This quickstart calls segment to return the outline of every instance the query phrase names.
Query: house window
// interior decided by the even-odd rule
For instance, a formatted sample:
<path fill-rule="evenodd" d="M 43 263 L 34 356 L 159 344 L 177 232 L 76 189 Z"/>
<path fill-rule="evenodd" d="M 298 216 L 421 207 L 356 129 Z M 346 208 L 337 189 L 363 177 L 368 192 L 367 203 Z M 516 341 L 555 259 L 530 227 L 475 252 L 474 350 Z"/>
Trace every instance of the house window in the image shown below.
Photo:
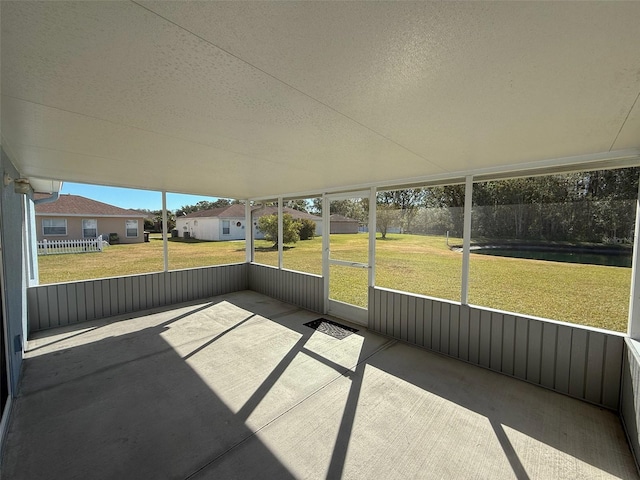
<path fill-rule="evenodd" d="M 126 237 L 137 237 L 138 235 L 138 220 L 126 220 Z"/>
<path fill-rule="evenodd" d="M 97 220 L 93 219 L 82 219 L 82 226 L 83 238 L 95 238 L 98 236 L 97 231 Z"/>
<path fill-rule="evenodd" d="M 230 221 L 228 220 L 224 220 L 222 221 L 223 231 L 223 235 L 229 235 L 230 233 Z"/>
<path fill-rule="evenodd" d="M 67 235 L 67 223 L 66 219 L 42 219 L 43 235 L 46 236 L 53 236 L 58 235 L 63 236 Z"/>

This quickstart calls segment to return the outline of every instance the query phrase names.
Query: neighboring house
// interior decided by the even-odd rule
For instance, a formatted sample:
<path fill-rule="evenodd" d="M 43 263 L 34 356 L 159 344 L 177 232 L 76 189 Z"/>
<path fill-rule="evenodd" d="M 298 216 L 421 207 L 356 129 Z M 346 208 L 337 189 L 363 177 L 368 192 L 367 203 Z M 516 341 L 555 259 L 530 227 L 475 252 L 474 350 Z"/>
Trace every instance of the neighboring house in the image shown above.
<path fill-rule="evenodd" d="M 230 206 L 198 211 L 182 216 L 176 217 L 176 225 L 175 229 L 180 237 L 188 236 L 202 240 L 218 241 L 225 240 L 238 240 L 245 239 L 245 229 L 246 225 L 245 214 L 245 207 L 241 204 L 235 204 Z"/>
<path fill-rule="evenodd" d="M 245 239 L 246 220 L 245 215 L 245 206 L 240 203 L 228 206 L 194 212 L 190 214 L 176 218 L 176 229 L 180 237 L 186 236 L 203 240 L 219 241 L 232 240 L 241 240 Z M 277 207 L 255 207 L 252 211 L 252 217 L 254 232 L 254 238 L 259 239 L 265 238 L 263 233 L 257 229 L 258 218 L 264 215 L 277 214 Z M 316 222 L 316 235 L 322 235 L 322 218 L 284 206 L 283 212 L 290 215 L 295 219 L 308 219 Z"/>
<path fill-rule="evenodd" d="M 119 243 L 136 243 L 143 242 L 144 238 L 143 232 L 145 214 L 104 203 L 81 196 L 68 194 L 61 194 L 55 202 L 35 204 L 35 210 L 37 241 L 91 238 L 95 238 L 102 234 L 104 240 L 108 240 L 110 234 L 117 234 Z M 35 194 L 35 200 L 48 197 L 44 195 Z"/>
<path fill-rule="evenodd" d="M 359 224 L 358 220 L 357 220 L 340 215 L 336 214 L 330 215 L 330 234 L 344 234 L 359 233 Z"/>

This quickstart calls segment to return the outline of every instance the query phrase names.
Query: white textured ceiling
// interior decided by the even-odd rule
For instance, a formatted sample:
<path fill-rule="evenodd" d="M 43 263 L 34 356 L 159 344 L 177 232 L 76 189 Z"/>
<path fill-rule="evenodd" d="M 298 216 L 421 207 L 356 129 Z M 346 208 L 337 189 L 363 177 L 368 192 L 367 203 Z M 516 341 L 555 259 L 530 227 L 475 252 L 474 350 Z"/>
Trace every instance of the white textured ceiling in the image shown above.
<path fill-rule="evenodd" d="M 640 151 L 640 2 L 567 3 L 449 2 L 142 2 L 1 2 L 2 144 L 23 175 L 69 181 L 244 198 L 252 198 L 300 192 L 319 192 L 381 182 L 396 182 L 418 177 L 445 177 L 489 169 L 511 169 L 559 158 L 596 154 L 615 157 L 618 151 Z"/>

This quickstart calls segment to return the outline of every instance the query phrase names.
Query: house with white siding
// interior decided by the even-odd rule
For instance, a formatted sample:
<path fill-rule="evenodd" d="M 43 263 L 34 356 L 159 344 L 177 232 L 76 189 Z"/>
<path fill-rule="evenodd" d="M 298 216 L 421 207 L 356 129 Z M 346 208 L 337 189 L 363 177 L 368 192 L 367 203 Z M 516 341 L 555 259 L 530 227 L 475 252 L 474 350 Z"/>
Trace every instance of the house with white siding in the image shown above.
<path fill-rule="evenodd" d="M 196 238 L 202 240 L 217 241 L 244 240 L 246 227 L 245 208 L 244 204 L 236 204 L 228 206 L 199 211 L 176 218 L 176 229 L 180 237 Z M 264 234 L 258 228 L 258 219 L 263 216 L 277 214 L 279 208 L 272 206 L 259 207 L 252 208 L 252 220 L 254 231 L 254 238 L 259 239 L 264 238 Z M 284 206 L 282 214 L 289 214 L 295 219 L 307 219 L 316 223 L 316 236 L 322 236 L 322 218 L 311 214 Z"/>

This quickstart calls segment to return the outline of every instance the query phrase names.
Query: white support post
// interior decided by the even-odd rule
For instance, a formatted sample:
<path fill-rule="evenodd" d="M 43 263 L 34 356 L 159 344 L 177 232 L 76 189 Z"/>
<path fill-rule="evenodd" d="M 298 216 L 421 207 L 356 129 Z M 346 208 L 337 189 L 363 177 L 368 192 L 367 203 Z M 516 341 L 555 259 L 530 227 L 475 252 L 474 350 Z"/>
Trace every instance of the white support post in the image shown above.
<path fill-rule="evenodd" d="M 329 282 L 329 265 L 330 231 L 330 203 L 325 193 L 323 194 L 322 201 L 322 219 L 323 224 L 322 237 L 322 248 L 323 252 L 322 261 L 322 267 L 324 287 L 324 314 L 328 313 Z"/>
<path fill-rule="evenodd" d="M 468 304 L 469 274 L 470 256 L 471 230 L 472 197 L 473 189 L 473 176 L 467 176 L 465 182 L 464 222 L 463 223 L 463 244 L 462 271 L 461 294 L 461 302 L 464 306 Z"/>
<path fill-rule="evenodd" d="M 254 232 L 253 224 L 251 216 L 251 204 L 248 198 L 245 202 L 245 239 L 246 243 L 245 248 L 245 261 L 250 264 L 253 260 L 253 230 Z"/>
<path fill-rule="evenodd" d="M 628 320 L 628 335 L 635 340 L 640 340 L 640 269 L 638 263 L 640 259 L 639 239 L 640 235 L 640 185 L 636 202 L 636 209 L 635 226 L 632 259 L 632 266 L 629 309 Z"/>
<path fill-rule="evenodd" d="M 163 258 L 164 272 L 169 272 L 168 244 L 168 218 L 166 204 L 166 191 L 162 190 L 162 227 L 163 249 Z"/>
<path fill-rule="evenodd" d="M 283 268 L 283 240 L 284 236 L 283 229 L 283 198 L 279 196 L 278 201 L 278 268 L 281 269 Z"/>
<path fill-rule="evenodd" d="M 377 210 L 377 192 L 375 187 L 371 187 L 369 198 L 369 217 L 368 221 L 369 249 L 368 255 L 369 273 L 368 283 L 369 281 L 369 287 L 375 287 L 375 254 L 376 240 L 377 218 L 376 214 Z"/>

